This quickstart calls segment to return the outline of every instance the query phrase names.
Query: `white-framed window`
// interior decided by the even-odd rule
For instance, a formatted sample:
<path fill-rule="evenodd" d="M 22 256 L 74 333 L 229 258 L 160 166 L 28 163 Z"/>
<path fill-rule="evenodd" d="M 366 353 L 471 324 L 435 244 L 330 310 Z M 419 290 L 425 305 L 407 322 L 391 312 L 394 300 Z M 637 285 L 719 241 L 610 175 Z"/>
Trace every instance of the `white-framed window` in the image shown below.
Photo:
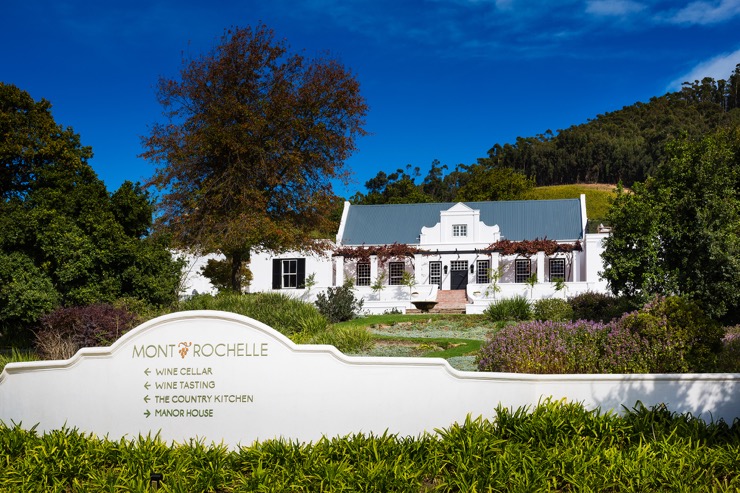
<path fill-rule="evenodd" d="M 298 285 L 298 264 L 297 259 L 285 259 L 281 261 L 282 263 L 282 288 L 296 288 Z"/>
<path fill-rule="evenodd" d="M 452 226 L 452 233 L 453 237 L 466 237 L 467 235 L 467 224 L 456 224 Z"/>
<path fill-rule="evenodd" d="M 430 261 L 429 264 L 429 283 L 432 285 L 436 285 L 441 287 L 442 279 L 442 261 Z"/>
<path fill-rule="evenodd" d="M 489 273 L 490 265 L 490 260 L 478 260 L 476 263 L 476 284 L 486 284 L 490 283 L 490 277 Z"/>
<path fill-rule="evenodd" d="M 515 262 L 515 283 L 524 283 L 530 278 L 531 274 L 531 263 L 530 259 L 517 259 Z"/>
<path fill-rule="evenodd" d="M 405 270 L 405 266 L 404 262 L 389 262 L 389 285 L 403 285 L 403 277 Z"/>
<path fill-rule="evenodd" d="M 370 266 L 370 262 L 360 262 L 357 264 L 356 275 L 356 286 L 370 286 L 371 282 Z"/>
<path fill-rule="evenodd" d="M 553 258 L 549 260 L 549 279 L 551 283 L 557 280 L 565 280 L 565 259 L 561 258 Z"/>

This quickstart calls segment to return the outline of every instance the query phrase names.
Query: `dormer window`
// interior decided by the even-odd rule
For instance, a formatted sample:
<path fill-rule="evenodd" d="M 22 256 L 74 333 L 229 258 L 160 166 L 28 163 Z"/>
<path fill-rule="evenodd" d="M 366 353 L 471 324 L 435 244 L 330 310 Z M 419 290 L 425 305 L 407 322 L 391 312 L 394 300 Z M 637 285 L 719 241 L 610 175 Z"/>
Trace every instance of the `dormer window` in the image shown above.
<path fill-rule="evenodd" d="M 467 225 L 465 224 L 456 224 L 452 226 L 452 233 L 453 237 L 466 237 L 467 235 Z"/>

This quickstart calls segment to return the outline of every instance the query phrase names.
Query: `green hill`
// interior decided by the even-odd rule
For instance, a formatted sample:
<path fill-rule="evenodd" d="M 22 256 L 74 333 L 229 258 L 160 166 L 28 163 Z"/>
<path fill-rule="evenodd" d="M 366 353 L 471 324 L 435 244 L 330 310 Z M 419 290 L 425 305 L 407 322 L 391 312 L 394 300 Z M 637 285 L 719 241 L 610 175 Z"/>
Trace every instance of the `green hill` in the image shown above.
<path fill-rule="evenodd" d="M 604 184 L 573 184 L 571 185 L 555 185 L 551 186 L 537 187 L 526 193 L 523 198 L 531 200 L 563 199 L 572 198 L 579 198 L 581 194 L 585 194 L 586 198 L 587 216 L 591 221 L 602 220 L 606 215 L 612 200 L 616 195 L 616 185 Z"/>

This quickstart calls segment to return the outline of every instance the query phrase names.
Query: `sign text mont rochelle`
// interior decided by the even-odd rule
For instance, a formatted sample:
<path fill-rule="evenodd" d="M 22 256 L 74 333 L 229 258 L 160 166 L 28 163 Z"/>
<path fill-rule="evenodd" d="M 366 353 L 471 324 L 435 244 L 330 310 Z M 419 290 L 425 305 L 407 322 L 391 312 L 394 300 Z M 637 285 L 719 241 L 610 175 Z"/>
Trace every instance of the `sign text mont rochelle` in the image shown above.
<path fill-rule="evenodd" d="M 228 357 L 264 357 L 268 356 L 269 343 L 265 342 L 259 343 L 242 342 L 230 343 L 208 343 L 202 344 L 189 341 L 181 341 L 177 343 L 163 344 L 134 345 L 132 349 L 132 358 L 171 358 L 179 355 L 182 359 L 189 357 L 195 358 Z"/>

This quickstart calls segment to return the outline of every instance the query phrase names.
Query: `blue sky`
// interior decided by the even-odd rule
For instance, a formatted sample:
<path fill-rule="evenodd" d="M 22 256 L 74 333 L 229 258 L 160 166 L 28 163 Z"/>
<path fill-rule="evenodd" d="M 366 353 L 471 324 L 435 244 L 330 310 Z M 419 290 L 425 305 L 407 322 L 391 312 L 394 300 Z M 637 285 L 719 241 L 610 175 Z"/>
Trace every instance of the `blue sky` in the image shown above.
<path fill-rule="evenodd" d="M 496 143 L 513 142 L 517 136 L 532 136 L 550 129 L 556 131 L 680 87 L 681 82 L 707 76 L 726 79 L 740 60 L 740 0 L 668 1 L 642 0 L 260 0 L 48 1 L 4 0 L 0 41 L 5 47 L 0 65 L 0 80 L 27 91 L 36 99 L 49 99 L 56 122 L 73 128 L 96 154 L 90 163 L 111 191 L 125 180 L 144 181 L 152 175 L 154 166 L 140 158 L 142 138 L 154 122 L 163 121 L 153 88 L 159 76 L 177 77 L 183 56 L 196 57 L 212 49 L 227 27 L 266 24 L 295 51 L 311 56 L 329 52 L 356 75 L 370 107 L 366 128 L 371 134 L 358 142 L 359 149 L 346 163 L 354 173 L 354 184 L 335 191 L 349 197 L 380 170 L 389 172 L 410 164 L 426 174 L 434 158 L 450 166 L 473 163 Z"/>

